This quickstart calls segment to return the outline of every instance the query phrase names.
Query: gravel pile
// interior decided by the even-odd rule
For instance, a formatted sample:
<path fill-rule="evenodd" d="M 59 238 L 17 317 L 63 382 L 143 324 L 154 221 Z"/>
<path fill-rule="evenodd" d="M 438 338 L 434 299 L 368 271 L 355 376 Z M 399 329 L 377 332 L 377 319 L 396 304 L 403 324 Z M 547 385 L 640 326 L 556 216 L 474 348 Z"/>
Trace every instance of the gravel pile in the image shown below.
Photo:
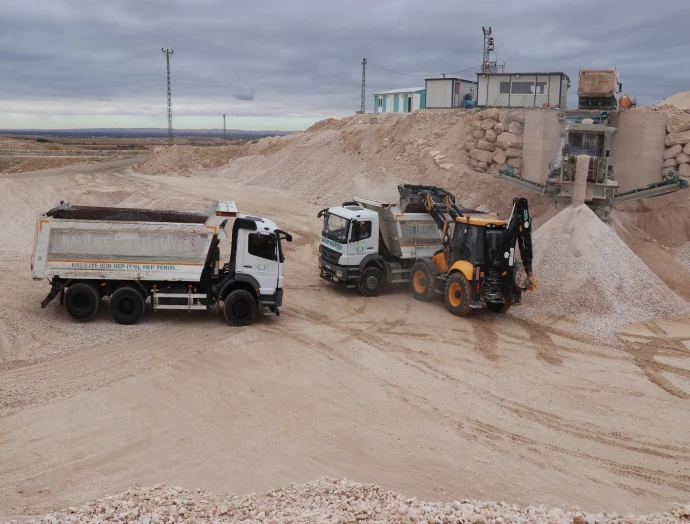
<path fill-rule="evenodd" d="M 688 304 L 666 286 L 622 240 L 585 205 L 568 207 L 539 228 L 533 236 L 535 255 L 533 265 L 538 284 L 536 291 L 525 296 L 522 307 L 515 309 L 515 315 L 525 318 L 532 318 L 536 315 L 564 315 L 574 318 L 583 333 L 613 338 L 614 331 L 627 324 L 655 318 L 683 315 L 690 312 Z"/>
<path fill-rule="evenodd" d="M 185 522 L 341 523 L 368 522 L 459 523 L 477 524 L 488 523 L 557 523 L 580 524 L 615 523 L 676 523 L 690 516 L 690 505 L 672 507 L 668 513 L 639 516 L 602 513 L 590 514 L 574 509 L 569 511 L 541 506 L 520 507 L 502 502 L 483 502 L 471 500 L 448 502 L 424 502 L 382 489 L 375 485 L 325 478 L 314 482 L 294 485 L 272 492 L 242 496 L 209 494 L 200 490 L 192 492 L 179 488 L 160 485 L 150 488 L 132 488 L 119 495 L 98 500 L 78 508 L 70 508 L 34 521 L 47 523 L 66 522 L 134 522 L 146 524 Z"/>
<path fill-rule="evenodd" d="M 686 243 L 677 250 L 675 254 L 675 259 L 690 272 L 690 243 Z"/>
<path fill-rule="evenodd" d="M 266 152 L 237 158 L 218 171 L 220 176 L 244 185 L 279 189 L 307 197 L 323 194 L 326 187 L 330 198 L 336 201 L 351 198 L 356 180 L 368 176 L 362 164 L 361 157 L 343 152 L 341 144 L 341 133 L 335 130 L 327 129 L 318 132 L 302 133 L 286 137 L 266 139 L 261 145 L 266 148 Z"/>

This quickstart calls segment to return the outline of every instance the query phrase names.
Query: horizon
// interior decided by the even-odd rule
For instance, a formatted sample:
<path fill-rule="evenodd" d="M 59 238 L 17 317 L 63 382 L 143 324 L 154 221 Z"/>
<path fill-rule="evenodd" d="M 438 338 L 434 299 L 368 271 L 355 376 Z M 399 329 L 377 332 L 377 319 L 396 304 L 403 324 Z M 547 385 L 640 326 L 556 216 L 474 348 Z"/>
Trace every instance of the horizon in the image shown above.
<path fill-rule="evenodd" d="M 62 131 L 66 132 L 73 131 L 115 131 L 119 130 L 140 131 L 160 131 L 167 134 L 168 127 L 83 127 L 79 128 L 36 128 L 14 129 L 4 128 L 0 129 L 0 134 L 4 134 L 36 132 L 55 132 Z M 256 129 L 256 130 L 233 128 L 226 128 L 225 132 L 268 133 L 272 132 L 283 133 L 293 133 L 298 132 L 301 130 Z M 174 135 L 179 132 L 196 131 L 217 132 L 223 134 L 223 128 L 174 128 Z"/>

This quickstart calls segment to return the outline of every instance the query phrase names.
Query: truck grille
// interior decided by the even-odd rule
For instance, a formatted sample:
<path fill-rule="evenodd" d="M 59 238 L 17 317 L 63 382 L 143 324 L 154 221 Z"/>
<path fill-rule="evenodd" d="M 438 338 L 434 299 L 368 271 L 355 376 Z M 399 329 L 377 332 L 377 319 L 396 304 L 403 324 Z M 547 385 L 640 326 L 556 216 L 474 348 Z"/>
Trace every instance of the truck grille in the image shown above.
<path fill-rule="evenodd" d="M 319 252 L 324 260 L 333 264 L 338 264 L 341 254 L 340 252 L 334 250 L 327 247 L 323 245 L 319 245 Z"/>

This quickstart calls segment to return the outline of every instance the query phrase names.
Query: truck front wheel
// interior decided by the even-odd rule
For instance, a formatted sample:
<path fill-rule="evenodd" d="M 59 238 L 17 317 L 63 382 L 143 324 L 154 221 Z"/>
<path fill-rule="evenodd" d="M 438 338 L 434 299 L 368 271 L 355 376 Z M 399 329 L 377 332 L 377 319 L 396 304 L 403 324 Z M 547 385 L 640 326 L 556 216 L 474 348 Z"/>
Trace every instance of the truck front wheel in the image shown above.
<path fill-rule="evenodd" d="M 385 282 L 385 278 L 382 271 L 375 267 L 368 267 L 361 273 L 358 285 L 358 289 L 363 296 L 372 297 L 378 296 L 384 288 Z"/>
<path fill-rule="evenodd" d="M 92 318 L 97 311 L 100 304 L 100 296 L 96 287 L 91 284 L 80 282 L 68 287 L 64 297 L 64 305 L 69 315 L 76 320 L 81 321 L 86 321 Z"/>
<path fill-rule="evenodd" d="M 251 323 L 255 315 L 257 307 L 255 297 L 249 292 L 242 289 L 233 290 L 225 299 L 224 304 L 224 315 L 226 320 L 230 325 L 239 326 L 245 326 Z"/>
<path fill-rule="evenodd" d="M 110 313 L 114 320 L 119 324 L 128 325 L 134 324 L 142 318 L 145 308 L 145 300 L 140 291 L 130 286 L 122 286 L 115 290 L 110 299 Z"/>

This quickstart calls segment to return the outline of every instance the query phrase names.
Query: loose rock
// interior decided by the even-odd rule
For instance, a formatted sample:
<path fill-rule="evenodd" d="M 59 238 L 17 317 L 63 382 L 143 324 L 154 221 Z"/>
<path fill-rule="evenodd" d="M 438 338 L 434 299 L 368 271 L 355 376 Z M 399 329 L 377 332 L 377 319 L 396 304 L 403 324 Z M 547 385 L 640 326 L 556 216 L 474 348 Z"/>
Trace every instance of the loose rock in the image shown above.
<path fill-rule="evenodd" d="M 473 158 L 479 162 L 483 162 L 488 163 L 493 160 L 493 153 L 489 151 L 478 149 L 472 149 L 469 154 L 471 158 Z"/>
<path fill-rule="evenodd" d="M 492 119 L 490 120 L 498 121 L 499 117 L 499 114 L 498 109 L 494 108 L 490 108 L 485 110 L 481 112 L 481 117 L 483 120 L 487 120 Z"/>
<path fill-rule="evenodd" d="M 496 149 L 496 145 L 493 143 L 484 139 L 480 139 L 477 143 L 477 148 L 480 149 L 487 151 L 493 151 Z"/>
<path fill-rule="evenodd" d="M 674 158 L 678 155 L 683 152 L 683 146 L 682 146 L 678 144 L 667 149 L 664 153 L 664 159 L 669 159 Z"/>
<path fill-rule="evenodd" d="M 522 149 L 522 136 L 507 132 L 505 132 L 497 136 L 496 145 L 502 149 L 506 150 L 510 148 Z"/>
<path fill-rule="evenodd" d="M 423 502 L 405 497 L 397 493 L 382 490 L 379 486 L 329 478 L 323 478 L 317 481 L 304 484 L 294 484 L 276 491 L 245 496 L 212 494 L 199 491 L 191 492 L 161 485 L 151 488 L 132 488 L 121 494 L 107 499 L 112 514 L 107 515 L 97 510 L 103 501 L 98 501 L 45 516 L 28 522 L 35 523 L 82 522 L 138 522 L 142 524 L 152 524 L 156 522 L 213 522 L 330 523 L 363 521 L 368 522 L 450 523 L 497 524 L 511 523 L 522 524 L 593 524 L 600 522 L 615 524 L 630 523 L 677 523 L 681 517 L 690 516 L 690 506 L 674 507 L 670 513 L 621 518 L 614 514 L 605 516 L 589 514 L 585 517 L 580 514 L 543 506 L 522 508 L 502 503 L 465 500 L 461 503 Z M 182 510 L 177 503 L 180 495 L 186 502 Z M 132 506 L 138 513 L 138 517 L 131 514 Z"/>
<path fill-rule="evenodd" d="M 517 121 L 513 121 L 509 124 L 508 131 L 508 132 L 512 133 L 516 135 L 522 135 L 524 132 L 524 125 L 521 123 Z"/>

